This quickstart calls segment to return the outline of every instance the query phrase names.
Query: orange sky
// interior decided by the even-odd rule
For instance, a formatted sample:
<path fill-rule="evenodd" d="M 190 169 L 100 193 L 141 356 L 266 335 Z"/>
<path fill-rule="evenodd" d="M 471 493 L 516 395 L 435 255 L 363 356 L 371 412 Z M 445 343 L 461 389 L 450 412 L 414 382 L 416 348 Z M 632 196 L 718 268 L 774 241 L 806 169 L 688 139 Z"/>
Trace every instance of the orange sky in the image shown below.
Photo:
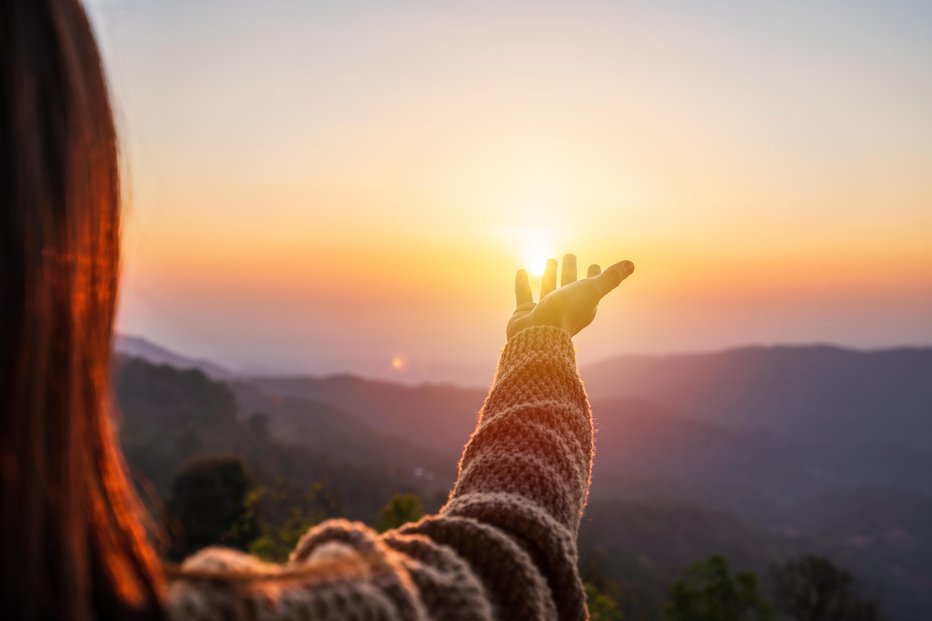
<path fill-rule="evenodd" d="M 109 69 L 124 146 L 127 185 L 121 330 L 237 368 L 313 371 L 355 370 L 363 374 L 482 382 L 490 375 L 512 304 L 512 271 L 534 253 L 576 251 L 582 263 L 633 259 L 638 271 L 602 308 L 596 326 L 577 340 L 583 361 L 626 352 L 661 352 L 719 348 L 737 344 L 817 341 L 859 346 L 929 343 L 932 326 L 932 53 L 930 10 L 908 3 L 789 3 L 767 8 L 736 3 L 617 3 L 412 3 L 350 2 L 338 4 L 100 0 L 89 3 Z"/>

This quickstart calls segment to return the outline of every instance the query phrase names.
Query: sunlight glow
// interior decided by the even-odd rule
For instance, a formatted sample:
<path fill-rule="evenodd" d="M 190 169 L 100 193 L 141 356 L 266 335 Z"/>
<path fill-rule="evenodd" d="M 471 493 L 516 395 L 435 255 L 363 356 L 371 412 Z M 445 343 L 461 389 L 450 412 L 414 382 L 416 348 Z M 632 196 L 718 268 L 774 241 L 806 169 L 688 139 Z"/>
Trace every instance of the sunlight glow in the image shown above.
<path fill-rule="evenodd" d="M 528 258 L 526 264 L 526 268 L 530 274 L 538 277 L 542 276 L 546 268 L 547 256 L 541 252 L 536 254 L 531 254 Z"/>
<path fill-rule="evenodd" d="M 525 241 L 525 246 L 521 256 L 521 264 L 528 272 L 532 276 L 540 277 L 544 273 L 548 258 L 555 256 L 546 246 L 541 239 L 541 235 L 535 235 L 530 239 Z"/>
<path fill-rule="evenodd" d="M 326 373 L 349 370 L 407 379 L 427 367 L 432 378 L 466 382 L 484 385 L 513 299 L 513 274 L 526 268 L 536 296 L 547 259 L 577 253 L 580 278 L 591 264 L 633 259 L 637 274 L 600 311 L 598 328 L 582 332 L 580 346 L 588 362 L 626 352 L 669 353 L 756 343 L 831 341 L 862 347 L 929 342 L 932 331 L 932 185 L 928 182 L 932 145 L 932 57 L 925 19 L 907 20 L 906 3 L 859 3 L 842 12 L 817 3 L 719 3 L 710 17 L 705 3 L 528 3 L 433 4 L 427 9 L 408 3 L 280 3 L 273 12 L 249 2 L 224 2 L 225 19 L 215 19 L 207 3 L 87 0 L 99 36 L 123 141 L 126 204 L 118 328 L 238 367 Z M 746 88 L 741 79 L 760 71 L 769 78 Z M 131 5 L 132 20 L 109 9 Z"/>

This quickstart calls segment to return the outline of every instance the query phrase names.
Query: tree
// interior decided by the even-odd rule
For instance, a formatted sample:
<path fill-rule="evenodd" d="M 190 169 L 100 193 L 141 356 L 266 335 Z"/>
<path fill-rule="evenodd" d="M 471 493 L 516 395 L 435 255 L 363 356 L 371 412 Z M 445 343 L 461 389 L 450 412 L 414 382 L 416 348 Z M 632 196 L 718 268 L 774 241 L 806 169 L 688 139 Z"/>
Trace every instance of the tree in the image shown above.
<path fill-rule="evenodd" d="M 167 504 L 166 520 L 171 539 L 169 555 L 175 559 L 180 559 L 206 546 L 219 545 L 243 549 L 254 539 L 258 532 L 257 526 L 246 511 L 244 502 L 253 484 L 240 460 L 235 458 L 216 458 L 197 461 L 188 465 L 175 476 L 171 486 L 171 496 Z"/>
<path fill-rule="evenodd" d="M 623 618 L 623 614 L 616 601 L 608 595 L 600 590 L 593 583 L 585 582 L 584 586 L 590 618 L 589 616 L 590 621 L 621 621 Z"/>
<path fill-rule="evenodd" d="M 321 521 L 316 516 L 308 513 L 295 506 L 283 523 L 276 525 L 263 522 L 261 528 L 261 535 L 249 545 L 249 552 L 268 561 L 285 562 L 296 546 L 301 537 L 312 527 Z"/>
<path fill-rule="evenodd" d="M 582 579 L 591 621 L 617 621 L 621 619 L 643 619 L 643 611 L 638 609 L 638 599 L 642 594 L 637 584 L 626 581 L 624 588 L 609 574 L 613 573 L 607 568 L 608 556 L 603 548 L 589 545 L 582 552 L 579 565 L 580 575 Z M 654 604 L 652 611 L 656 608 Z"/>
<path fill-rule="evenodd" d="M 836 566 L 826 558 L 813 555 L 808 555 L 782 563 L 773 563 L 768 570 L 769 587 L 777 610 L 793 621 L 879 621 L 882 617 L 876 603 L 862 596 L 859 582 L 848 572 Z"/>
<path fill-rule="evenodd" d="M 765 601 L 757 575 L 751 572 L 730 573 L 728 562 L 722 556 L 716 555 L 705 561 L 696 562 L 688 567 L 681 578 L 673 585 L 665 611 L 665 621 L 770 621 L 774 618 L 771 606 Z"/>
<path fill-rule="evenodd" d="M 258 525 L 259 535 L 249 546 L 250 552 L 266 560 L 282 562 L 286 560 L 295 548 L 300 538 L 312 527 L 328 518 L 342 513 L 340 504 L 336 497 L 329 493 L 321 482 L 315 483 L 303 491 L 290 487 L 280 480 L 271 486 L 258 488 L 251 492 L 245 503 L 248 512 Z"/>
<path fill-rule="evenodd" d="M 420 519 L 423 515 L 423 507 L 420 499 L 415 493 L 394 494 L 379 513 L 377 527 L 380 533 Z"/>

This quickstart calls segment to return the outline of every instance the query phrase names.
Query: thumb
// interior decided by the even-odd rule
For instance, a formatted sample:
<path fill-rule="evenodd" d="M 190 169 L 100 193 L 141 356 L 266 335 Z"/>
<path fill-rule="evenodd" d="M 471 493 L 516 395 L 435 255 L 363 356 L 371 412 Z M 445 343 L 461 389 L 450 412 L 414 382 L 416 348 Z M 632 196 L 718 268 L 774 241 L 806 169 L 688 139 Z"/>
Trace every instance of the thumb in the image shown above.
<path fill-rule="evenodd" d="M 604 270 L 601 274 L 594 278 L 593 281 L 596 286 L 600 298 L 604 296 L 619 285 L 628 276 L 634 271 L 634 264 L 630 261 L 625 260 L 612 265 Z"/>

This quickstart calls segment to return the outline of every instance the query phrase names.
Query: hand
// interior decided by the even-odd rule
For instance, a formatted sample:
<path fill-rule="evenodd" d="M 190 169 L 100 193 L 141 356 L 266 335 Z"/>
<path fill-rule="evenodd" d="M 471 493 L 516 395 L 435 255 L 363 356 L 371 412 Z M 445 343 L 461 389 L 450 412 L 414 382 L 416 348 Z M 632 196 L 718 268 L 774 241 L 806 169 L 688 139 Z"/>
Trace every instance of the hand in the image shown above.
<path fill-rule="evenodd" d="M 559 328 L 574 336 L 594 320 L 599 301 L 634 271 L 634 265 L 629 261 L 622 261 L 611 266 L 603 272 L 597 264 L 590 265 L 585 279 L 577 280 L 575 255 L 569 253 L 563 257 L 563 265 L 560 288 L 556 287 L 557 273 L 557 260 L 549 259 L 542 278 L 539 303 L 535 305 L 526 270 L 517 271 L 515 282 L 516 308 L 506 327 L 506 334 L 509 339 L 524 328 L 537 325 L 547 325 Z"/>

